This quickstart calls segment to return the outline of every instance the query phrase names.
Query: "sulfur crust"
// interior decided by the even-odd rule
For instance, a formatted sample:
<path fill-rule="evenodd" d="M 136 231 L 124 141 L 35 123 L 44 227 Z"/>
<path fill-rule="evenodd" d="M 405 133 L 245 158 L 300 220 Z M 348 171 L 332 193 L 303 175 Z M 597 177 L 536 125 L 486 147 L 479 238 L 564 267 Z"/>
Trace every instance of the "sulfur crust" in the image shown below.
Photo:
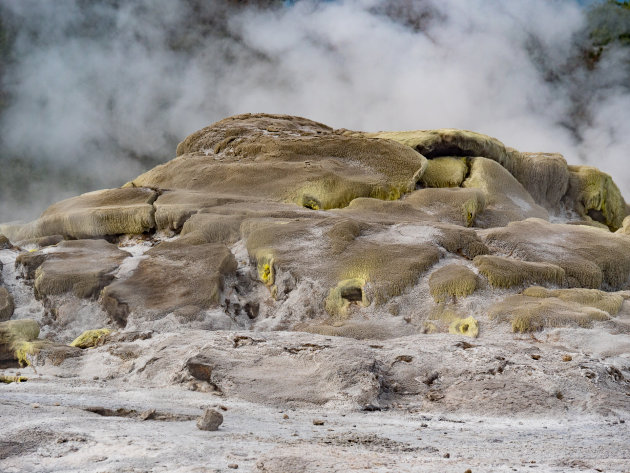
<path fill-rule="evenodd" d="M 524 295 L 513 295 L 494 305 L 489 312 L 489 317 L 500 322 L 510 322 L 513 331 L 518 333 L 538 331 L 547 328 L 574 326 L 586 328 L 592 327 L 593 322 L 608 320 L 610 316 L 606 311 L 580 304 L 576 302 L 563 300 L 556 297 L 541 298 Z"/>
<path fill-rule="evenodd" d="M 479 333 L 479 329 L 478 322 L 474 317 L 470 316 L 466 318 L 460 318 L 455 320 L 450 324 L 449 329 L 449 333 L 458 335 L 462 335 L 474 338 L 478 337 Z"/>
<path fill-rule="evenodd" d="M 487 255 L 476 256 L 473 262 L 481 274 L 487 278 L 492 287 L 507 288 L 527 283 L 559 285 L 563 284 L 565 280 L 565 271 L 560 267 L 556 265 L 548 263 L 538 263 L 528 262 L 506 257 Z"/>
<path fill-rule="evenodd" d="M 610 176 L 594 167 L 586 166 L 569 166 L 569 188 L 567 194 L 567 200 L 574 205 L 575 210 L 584 218 L 590 220 L 595 217 L 597 222 L 604 224 L 612 231 L 622 228 L 624 219 L 627 214 L 626 204 L 620 191 Z"/>
<path fill-rule="evenodd" d="M 85 331 L 74 340 L 70 345 L 71 346 L 83 349 L 95 347 L 102 338 L 107 335 L 111 333 L 111 330 L 106 328 L 97 329 L 89 330 Z"/>
<path fill-rule="evenodd" d="M 429 284 L 430 292 L 436 302 L 442 302 L 452 297 L 464 297 L 473 293 L 477 287 L 477 277 L 474 272 L 462 265 L 458 264 L 450 264 L 434 271 L 429 278 Z"/>
<path fill-rule="evenodd" d="M 428 160 L 427 167 L 419 181 L 424 187 L 434 188 L 453 187 L 459 187 L 464 180 L 468 172 L 468 166 L 465 158 L 457 157 L 441 157 Z"/>
<path fill-rule="evenodd" d="M 9 352 L 13 358 L 17 360 L 21 366 L 30 365 L 30 358 L 35 355 L 39 350 L 40 345 L 37 340 L 40 331 L 39 325 L 36 321 L 29 319 L 21 319 L 19 320 L 12 320 L 4 322 L 0 322 L 0 347 Z"/>
<path fill-rule="evenodd" d="M 533 286 L 523 290 L 523 295 L 533 297 L 545 298 L 554 297 L 569 302 L 574 302 L 586 306 L 592 307 L 606 312 L 612 316 L 618 313 L 625 299 L 621 294 L 611 293 L 595 289 L 576 288 L 566 289 L 549 289 L 537 286 Z"/>

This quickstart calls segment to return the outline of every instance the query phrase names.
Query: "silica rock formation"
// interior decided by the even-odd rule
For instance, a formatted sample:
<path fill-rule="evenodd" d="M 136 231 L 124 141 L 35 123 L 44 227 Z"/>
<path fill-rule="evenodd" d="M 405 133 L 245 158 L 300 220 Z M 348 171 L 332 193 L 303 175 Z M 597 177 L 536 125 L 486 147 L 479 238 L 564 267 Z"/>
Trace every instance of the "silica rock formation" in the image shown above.
<path fill-rule="evenodd" d="M 445 394 L 430 395 L 432 382 L 418 382 L 415 356 L 406 356 L 393 363 L 396 344 L 466 339 L 502 336 L 565 327 L 572 329 L 597 328 L 611 334 L 629 334 L 630 234 L 627 204 L 610 176 L 592 167 L 568 165 L 560 154 L 520 152 L 486 135 L 455 129 L 367 133 L 329 127 L 303 118 L 279 115 L 247 114 L 225 119 L 192 134 L 179 144 L 175 158 L 133 179 L 120 188 L 91 192 L 52 205 L 33 223 L 0 225 L 5 240 L 5 286 L 0 291 L 1 320 L 35 319 L 42 333 L 18 331 L 13 325 L 0 330 L 4 358 L 62 363 L 65 358 L 85 357 L 93 349 L 63 348 L 86 330 L 109 329 L 86 347 L 138 343 L 154 333 L 173 334 L 164 344 L 184 343 L 179 334 L 193 330 L 199 344 L 204 330 L 296 331 L 289 353 L 309 353 L 310 367 L 301 372 L 290 360 L 272 361 L 287 337 L 239 334 L 224 350 L 205 347 L 192 357 L 171 347 L 161 353 L 174 357 L 160 369 L 171 377 L 156 375 L 157 366 L 142 371 L 141 380 L 153 373 L 164 382 L 283 404 L 286 392 L 308 404 L 334 400 L 368 405 L 387 402 L 402 393 L 414 393 L 440 403 Z M 265 359 L 260 369 L 293 371 L 297 379 L 290 387 L 247 389 L 255 360 Z M 478 395 L 462 401 L 455 390 L 442 401 L 452 409 L 490 407 Z M 600 385 L 614 405 L 623 405 L 628 383 Z M 533 392 L 517 409 L 543 409 L 549 400 L 540 403 Z M 360 340 L 382 340 L 380 354 Z M 454 386 L 461 373 L 452 365 L 446 369 Z M 322 337 L 346 337 L 328 344 Z M 331 385 L 320 378 L 341 380 Z"/>

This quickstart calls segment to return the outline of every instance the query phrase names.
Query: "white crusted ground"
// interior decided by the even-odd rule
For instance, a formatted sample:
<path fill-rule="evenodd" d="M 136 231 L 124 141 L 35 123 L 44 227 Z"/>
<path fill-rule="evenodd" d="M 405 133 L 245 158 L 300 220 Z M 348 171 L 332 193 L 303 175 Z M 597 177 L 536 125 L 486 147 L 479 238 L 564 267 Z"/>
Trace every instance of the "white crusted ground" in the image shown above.
<path fill-rule="evenodd" d="M 20 370 L 28 382 L 0 385 L 0 472 L 227 472 L 236 464 L 239 471 L 298 473 L 362 471 L 389 472 L 486 471 L 591 472 L 628 472 L 630 463 L 630 336 L 607 334 L 600 327 L 593 330 L 558 329 L 537 334 L 536 338 L 515 336 L 506 331 L 487 331 L 475 340 L 444 334 L 411 336 L 375 342 L 291 332 L 239 332 L 193 331 L 156 335 L 143 341 L 109 343 L 55 366 L 48 360 L 39 360 L 37 375 L 29 368 Z M 223 409 L 224 423 L 218 432 L 198 431 L 193 420 L 206 407 Z M 206 381 L 191 377 L 185 363 L 192 358 L 202 360 L 213 372 Z M 105 416 L 84 410 L 91 407 L 134 411 L 125 416 Z M 152 409 L 170 420 L 141 420 L 140 413 Z M 7 369 L 4 374 L 15 374 L 17 369 Z M 314 426 L 314 418 L 325 422 Z"/>

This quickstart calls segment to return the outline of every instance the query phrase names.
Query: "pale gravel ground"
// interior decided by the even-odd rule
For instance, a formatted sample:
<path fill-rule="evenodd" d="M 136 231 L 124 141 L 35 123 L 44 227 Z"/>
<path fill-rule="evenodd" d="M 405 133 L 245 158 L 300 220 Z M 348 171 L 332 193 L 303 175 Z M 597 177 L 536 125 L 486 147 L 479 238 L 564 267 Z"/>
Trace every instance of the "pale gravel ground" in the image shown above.
<path fill-rule="evenodd" d="M 220 398 L 213 395 L 173 388 L 153 389 L 116 389 L 95 381 L 62 379 L 44 375 L 32 378 L 26 383 L 1 386 L 0 457 L 10 448 L 21 449 L 19 454 L 0 460 L 0 472 L 131 472 L 160 471 L 228 472 L 228 464 L 238 464 L 240 471 L 282 471 L 295 465 L 305 472 L 362 471 L 389 472 L 482 471 L 504 472 L 515 471 L 559 472 L 576 471 L 630 472 L 630 418 L 583 416 L 525 418 L 487 417 L 429 414 L 396 409 L 380 412 L 333 409 L 280 409 Z M 143 410 L 149 407 L 178 414 L 198 414 L 204 406 L 225 406 L 224 423 L 218 432 L 198 431 L 193 420 L 168 422 L 103 416 L 81 410 L 85 406 L 121 407 Z M 313 418 L 325 420 L 324 426 L 313 426 Z M 6 442 L 19 442 L 19 448 Z"/>

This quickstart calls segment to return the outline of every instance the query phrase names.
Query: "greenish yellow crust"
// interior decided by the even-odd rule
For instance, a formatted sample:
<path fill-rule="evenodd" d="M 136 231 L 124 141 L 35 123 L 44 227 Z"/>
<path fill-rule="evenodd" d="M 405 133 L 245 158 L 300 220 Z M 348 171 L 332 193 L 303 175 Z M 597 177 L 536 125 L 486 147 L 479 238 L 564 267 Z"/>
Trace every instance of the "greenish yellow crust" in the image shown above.
<path fill-rule="evenodd" d="M 18 320 L 11 320 L 0 323 L 0 344 L 7 344 L 18 341 L 29 340 L 35 340 L 39 335 L 39 326 L 36 321 L 29 319 L 22 319 Z"/>
<path fill-rule="evenodd" d="M 458 335 L 462 335 L 474 338 L 478 337 L 479 331 L 478 321 L 474 317 L 470 316 L 471 317 L 460 319 L 454 320 L 449 327 L 449 333 Z"/>
<path fill-rule="evenodd" d="M 90 238 L 108 235 L 131 234 L 140 234 L 149 231 L 155 227 L 154 210 L 152 204 L 157 196 L 156 192 L 150 189 L 134 188 L 125 189 L 110 189 L 91 192 L 59 202 L 49 207 L 40 218 L 27 224 L 15 224 L 0 225 L 1 231 L 14 241 L 18 241 L 54 235 L 61 235 L 73 238 Z"/>
<path fill-rule="evenodd" d="M 294 203 L 313 210 L 327 210 L 347 207 L 354 199 L 363 197 L 389 201 L 399 200 L 401 196 L 414 190 L 416 182 L 412 179 L 398 185 L 375 185 L 368 182 L 363 182 L 349 178 L 344 178 L 337 176 L 331 176 L 309 184 L 298 190 L 296 198 L 291 199 Z"/>
<path fill-rule="evenodd" d="M 14 383 L 19 383 L 28 381 L 28 378 L 20 376 L 12 376 L 0 375 L 0 383 L 10 384 L 11 383 L 16 382 Z"/>
<path fill-rule="evenodd" d="M 624 219 L 627 215 L 627 207 L 619 189 L 609 175 L 594 167 L 586 166 L 569 166 L 569 188 L 567 194 L 568 201 L 574 205 L 576 210 L 583 218 L 604 224 L 612 231 L 622 228 Z"/>
<path fill-rule="evenodd" d="M 464 180 L 468 172 L 468 166 L 465 158 L 451 157 L 442 157 L 428 160 L 427 167 L 425 171 L 420 179 L 419 183 L 425 187 L 433 188 L 452 187 L 459 187 Z"/>
<path fill-rule="evenodd" d="M 337 263 L 339 279 L 360 279 L 371 283 L 372 289 L 373 302 L 378 305 L 385 303 L 392 298 L 403 294 L 405 290 L 416 284 L 420 276 L 440 259 L 440 252 L 435 245 L 404 245 L 371 243 L 354 246 L 351 255 L 342 259 Z"/>
<path fill-rule="evenodd" d="M 554 297 L 569 302 L 574 302 L 586 306 L 592 307 L 606 312 L 612 315 L 616 315 L 619 311 L 625 299 L 621 294 L 607 292 L 595 289 L 576 288 L 566 289 L 547 289 L 543 287 L 533 286 L 523 290 L 523 295 L 532 297 L 545 298 Z"/>
<path fill-rule="evenodd" d="M 363 307 L 367 307 L 370 303 L 365 294 L 364 288 L 366 280 L 358 278 L 353 278 L 339 282 L 336 287 L 331 289 L 325 301 L 325 307 L 328 313 L 332 316 L 338 316 L 342 317 L 347 314 L 347 310 L 351 303 L 356 303 Z"/>
<path fill-rule="evenodd" d="M 13 345 L 13 350 L 15 357 L 19 364 L 19 365 L 23 367 L 32 365 L 31 360 L 36 356 L 39 351 L 39 347 L 37 343 L 32 342 L 28 341 L 16 341 Z"/>
<path fill-rule="evenodd" d="M 368 133 L 364 135 L 392 140 L 410 147 L 428 158 L 448 156 L 458 156 L 467 157 L 480 156 L 495 160 L 504 166 L 508 165 L 509 157 L 506 147 L 497 139 L 478 133 L 465 130 L 451 129 L 437 129 L 435 130 L 423 130 L 388 132 Z"/>
<path fill-rule="evenodd" d="M 591 328 L 594 321 L 604 321 L 610 318 L 609 314 L 602 310 L 570 301 L 563 300 L 556 297 L 541 298 L 522 295 L 512 295 L 490 308 L 489 317 L 493 320 L 510 323 L 513 332 L 518 333 L 533 332 L 548 328 L 575 326 L 586 328 Z"/>
<path fill-rule="evenodd" d="M 107 335 L 111 333 L 111 329 L 103 328 L 101 329 L 97 329 L 85 331 L 70 344 L 71 346 L 83 349 L 95 347 L 102 338 Z"/>
<path fill-rule="evenodd" d="M 462 265 L 458 264 L 451 264 L 438 269 L 432 273 L 429 279 L 429 284 L 430 292 L 436 302 L 442 302 L 451 297 L 465 297 L 473 293 L 477 287 L 477 278 L 474 272 Z"/>
<path fill-rule="evenodd" d="M 565 279 L 565 271 L 558 266 L 548 263 L 540 263 L 528 262 L 506 257 L 486 255 L 476 256 L 473 262 L 481 274 L 487 278 L 492 287 L 508 288 L 526 283 L 562 285 Z"/>
<path fill-rule="evenodd" d="M 19 320 L 12 320 L 0 323 L 0 355 L 4 357 L 8 357 L 18 361 L 21 366 L 26 366 L 31 364 L 31 359 L 38 353 L 40 349 L 47 341 L 37 340 L 39 333 L 39 325 L 33 320 L 25 319 Z"/>
<path fill-rule="evenodd" d="M 257 271 L 259 279 L 267 286 L 273 286 L 275 281 L 275 277 L 274 258 L 272 252 L 265 252 L 261 251 L 256 254 L 257 266 Z"/>

